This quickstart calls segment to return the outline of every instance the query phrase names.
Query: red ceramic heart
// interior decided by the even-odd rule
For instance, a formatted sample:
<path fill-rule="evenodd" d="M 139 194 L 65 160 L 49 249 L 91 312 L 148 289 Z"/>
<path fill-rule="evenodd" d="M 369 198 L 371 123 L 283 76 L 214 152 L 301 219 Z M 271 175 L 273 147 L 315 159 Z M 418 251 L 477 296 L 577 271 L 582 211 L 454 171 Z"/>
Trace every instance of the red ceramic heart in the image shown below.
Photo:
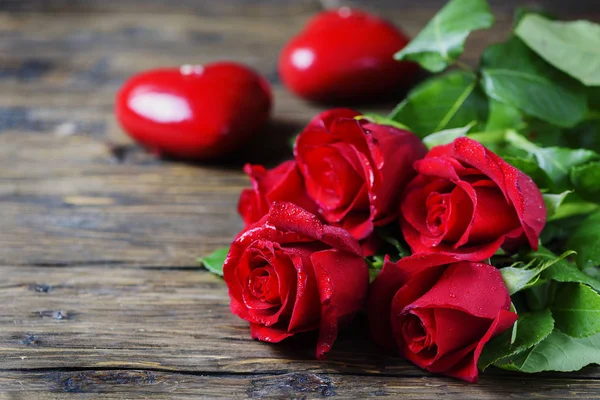
<path fill-rule="evenodd" d="M 153 153 L 182 159 L 201 160 L 216 158 L 227 154 L 240 147 L 246 140 L 263 127 L 269 116 L 272 101 L 271 90 L 266 80 L 250 69 L 242 65 L 229 62 L 223 62 L 200 66 L 189 66 L 151 70 L 135 75 L 126 82 L 117 95 L 116 116 L 123 129 L 134 139 Z"/>
<path fill-rule="evenodd" d="M 322 12 L 313 18 L 299 34 L 288 42 L 280 56 L 279 63 L 279 73 L 286 87 L 299 96 L 312 101 L 346 101 L 369 100 L 390 92 L 414 81 L 418 68 L 414 63 L 397 62 L 392 58 L 395 53 L 405 47 L 409 40 L 406 35 L 387 21 L 365 12 L 344 7 L 338 10 Z"/>

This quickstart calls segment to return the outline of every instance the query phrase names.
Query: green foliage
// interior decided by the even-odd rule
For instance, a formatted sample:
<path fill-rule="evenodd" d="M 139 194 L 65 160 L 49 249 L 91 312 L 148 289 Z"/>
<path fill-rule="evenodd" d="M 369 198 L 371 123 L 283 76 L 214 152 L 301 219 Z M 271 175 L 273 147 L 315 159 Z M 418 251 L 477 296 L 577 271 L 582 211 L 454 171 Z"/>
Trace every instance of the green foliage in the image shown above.
<path fill-rule="evenodd" d="M 535 253 L 525 246 L 516 254 L 506 252 L 492 257 L 492 263 L 498 267 L 519 314 L 518 324 L 487 343 L 478 365 L 482 370 L 491 365 L 514 371 L 528 372 L 577 370 L 591 363 L 600 363 L 600 207 L 600 46 L 600 25 L 585 21 L 561 22 L 527 10 L 519 10 L 514 32 L 507 41 L 490 46 L 484 53 L 479 69 L 473 70 L 457 61 L 463 50 L 465 40 L 471 31 L 489 27 L 493 21 L 487 3 L 475 0 L 451 0 L 407 47 L 397 54 L 397 58 L 416 62 L 431 72 L 443 72 L 447 67 L 457 66 L 416 86 L 389 116 L 392 120 L 410 127 L 429 148 L 448 143 L 463 135 L 477 140 L 533 179 L 542 192 L 547 211 L 547 223 L 540 236 L 540 249 Z"/>
<path fill-rule="evenodd" d="M 501 268 L 500 272 L 510 295 L 534 286 L 539 282 L 541 273 L 553 265 L 561 261 L 575 252 L 569 251 L 558 257 L 550 258 L 544 257 L 538 257 L 536 253 L 533 253 L 532 259 L 526 264 L 522 262 L 518 262 L 509 267 Z"/>
<path fill-rule="evenodd" d="M 461 128 L 457 128 L 449 129 L 430 134 L 423 139 L 423 143 L 430 149 L 436 146 L 448 144 L 452 142 L 459 137 L 465 137 L 468 132 L 475 124 L 475 122 L 473 122 L 466 126 Z"/>
<path fill-rule="evenodd" d="M 229 251 L 229 247 L 223 247 L 216 250 L 207 256 L 203 257 L 198 260 L 207 270 L 214 274 L 219 276 L 223 276 L 223 265 Z"/>
<path fill-rule="evenodd" d="M 593 268 L 600 266 L 600 212 L 596 212 L 584 220 L 574 231 L 567 244 L 571 248 L 577 252 L 576 261 L 580 269 Z"/>
<path fill-rule="evenodd" d="M 592 162 L 582 165 L 576 166 L 571 169 L 570 177 L 574 187 L 577 192 L 581 197 L 600 203 L 600 162 L 596 161 L 597 162 Z"/>
<path fill-rule="evenodd" d="M 482 370 L 504 358 L 516 355 L 525 351 L 536 345 L 546 338 L 553 331 L 554 325 L 554 320 L 549 310 L 541 310 L 543 311 L 530 312 L 519 315 L 517 333 L 514 341 L 511 342 L 512 331 L 508 330 L 490 341 L 485 347 L 478 362 L 478 367 Z"/>
<path fill-rule="evenodd" d="M 400 60 L 413 61 L 418 63 L 424 68 L 432 72 L 440 72 L 454 62 L 463 53 L 465 40 L 472 31 L 488 28 L 493 24 L 494 19 L 486 0 L 450 0 L 434 17 L 416 37 L 406 47 L 396 54 L 395 59 Z"/>
<path fill-rule="evenodd" d="M 549 122 L 561 127 L 570 127 L 575 125 L 583 119 L 587 111 L 586 96 L 581 86 L 572 82 L 571 78 L 552 68 L 518 39 L 514 37 L 508 41 L 491 46 L 484 52 L 482 60 L 482 81 L 485 91 L 489 97 L 517 108 L 527 114 Z"/>
<path fill-rule="evenodd" d="M 565 334 L 555 329 L 552 333 L 539 343 L 527 350 L 502 359 L 495 362 L 494 365 L 500 368 L 513 371 L 532 373 L 546 371 L 560 371 L 565 372 L 578 370 L 589 364 L 596 364 L 600 363 L 600 334 L 584 338 L 574 338 Z"/>
<path fill-rule="evenodd" d="M 575 21 L 571 22 L 553 21 L 536 14 L 529 14 L 524 17 L 516 28 L 515 33 L 535 52 L 552 65 L 579 80 L 584 84 L 590 86 L 600 86 L 600 25 L 587 21 Z"/>
<path fill-rule="evenodd" d="M 405 125 L 422 138 L 432 133 L 449 129 L 465 127 L 475 121 L 482 123 L 487 119 L 487 102 L 482 92 L 478 89 L 476 76 L 472 73 L 463 71 L 453 71 L 446 74 L 429 79 L 412 90 L 404 101 L 397 106 L 390 116 L 393 120 Z"/>
<path fill-rule="evenodd" d="M 550 307 L 555 320 L 556 328 L 570 336 L 579 338 L 593 335 L 600 332 L 600 295 L 588 285 L 572 283 L 563 285 L 555 297 L 554 304 Z"/>

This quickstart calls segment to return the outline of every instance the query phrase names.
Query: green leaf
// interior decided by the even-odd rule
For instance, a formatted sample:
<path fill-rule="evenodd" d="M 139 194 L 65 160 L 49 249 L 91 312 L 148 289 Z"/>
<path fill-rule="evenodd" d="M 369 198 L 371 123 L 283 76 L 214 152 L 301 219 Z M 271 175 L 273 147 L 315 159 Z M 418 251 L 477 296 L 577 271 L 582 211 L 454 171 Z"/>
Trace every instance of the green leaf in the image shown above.
<path fill-rule="evenodd" d="M 570 22 L 552 21 L 541 16 L 533 14 L 525 15 L 514 32 L 534 51 L 553 66 L 561 70 L 589 86 L 600 86 L 600 25 L 587 21 L 576 21 Z"/>
<path fill-rule="evenodd" d="M 585 89 L 588 97 L 589 108 L 596 111 L 600 111 L 600 87 L 589 87 Z"/>
<path fill-rule="evenodd" d="M 564 140 L 567 143 L 568 147 L 575 148 L 586 148 L 594 151 L 600 154 L 600 110 L 592 112 L 599 115 L 593 119 L 586 120 L 574 127 L 562 132 Z"/>
<path fill-rule="evenodd" d="M 511 345 L 511 337 L 512 333 L 508 330 L 491 340 L 485 347 L 478 362 L 478 366 L 481 370 L 485 370 L 489 366 L 501 359 L 515 355 L 524 351 L 538 344 L 552 332 L 554 327 L 554 321 L 549 310 L 545 309 L 540 311 L 525 313 L 519 316 L 517 333 L 514 341 Z"/>
<path fill-rule="evenodd" d="M 439 145 L 443 145 L 451 143 L 458 137 L 465 137 L 469 130 L 477 123 L 473 122 L 466 126 L 461 128 L 457 128 L 449 129 L 433 133 L 423 138 L 423 142 L 427 147 L 429 149 Z"/>
<path fill-rule="evenodd" d="M 587 365 L 600 363 L 600 334 L 595 335 L 584 338 L 573 338 L 555 329 L 552 333 L 539 343 L 530 349 L 513 356 L 506 357 L 493 364 L 497 367 L 513 371 L 532 373 L 546 371 L 577 371 Z"/>
<path fill-rule="evenodd" d="M 568 282 L 577 283 L 583 283 L 593 288 L 598 291 L 600 291 L 600 281 L 585 273 L 579 269 L 569 261 L 564 259 L 555 263 L 544 271 L 543 270 L 542 277 L 543 279 L 566 283 Z M 541 248 L 538 252 L 538 257 L 547 257 L 551 259 L 556 256 L 551 252 L 546 249 Z M 548 254 L 541 254 L 540 251 L 544 251 Z"/>
<path fill-rule="evenodd" d="M 404 101 L 399 104 L 391 114 L 390 118 L 411 128 L 410 130 L 422 138 L 432 133 L 444 130 L 464 127 L 474 121 L 484 121 L 487 116 L 487 101 L 483 93 L 478 89 L 475 75 L 464 71 L 452 71 L 446 74 L 428 79 L 412 90 Z"/>
<path fill-rule="evenodd" d="M 533 14 L 537 14 L 551 20 L 555 20 L 556 16 L 543 7 L 537 4 L 530 5 L 517 7 L 514 13 L 513 24 L 515 29 L 526 15 Z"/>
<path fill-rule="evenodd" d="M 600 203 L 600 162 L 596 161 L 583 165 L 575 167 L 571 169 L 571 180 L 576 191 L 582 198 L 591 200 Z"/>
<path fill-rule="evenodd" d="M 410 130 L 410 128 L 405 125 L 385 116 L 373 113 L 368 113 L 354 118 L 358 120 L 365 119 L 376 124 L 392 126 L 399 129 L 404 130 Z"/>
<path fill-rule="evenodd" d="M 533 257 L 528 263 L 518 262 L 509 267 L 502 268 L 499 270 L 510 295 L 531 287 L 536 285 L 540 278 L 540 273 L 574 253 L 573 251 L 568 251 L 557 257 L 551 258 L 544 255 L 540 257 L 538 253 L 532 253 Z"/>
<path fill-rule="evenodd" d="M 465 40 L 472 31 L 491 27 L 494 19 L 486 0 L 451 0 L 443 7 L 425 27 L 407 46 L 394 56 L 398 60 L 416 61 L 424 68 L 434 73 L 442 71 L 457 59 L 463 53 Z"/>
<path fill-rule="evenodd" d="M 384 256 L 382 255 L 373 255 L 375 256 L 366 257 L 365 260 L 366 260 L 369 267 L 369 270 L 370 282 L 373 282 L 377 276 L 378 276 L 382 269 L 384 262 Z"/>
<path fill-rule="evenodd" d="M 600 295 L 587 285 L 571 283 L 563 286 L 558 292 L 551 310 L 555 321 L 556 328 L 570 336 L 575 337 L 585 337 L 593 335 L 600 332 Z"/>
<path fill-rule="evenodd" d="M 529 49 L 517 38 L 512 37 L 509 41 L 490 46 L 483 54 L 482 67 L 482 81 L 484 89 L 489 97 L 517 108 L 528 114 L 562 127 L 570 127 L 575 125 L 583 119 L 587 111 L 586 95 L 582 86 L 569 77 L 554 69 Z"/>
<path fill-rule="evenodd" d="M 554 217 L 557 212 L 565 199 L 573 191 L 565 191 L 559 194 L 543 194 L 543 199 L 546 207 L 547 213 L 547 219 L 550 220 Z"/>
<path fill-rule="evenodd" d="M 530 117 L 526 119 L 526 126 L 519 131 L 529 140 L 542 147 L 563 146 L 569 147 L 565 138 L 565 128 L 561 128 L 545 121 L 535 118 Z"/>
<path fill-rule="evenodd" d="M 573 217 L 578 216 L 584 216 L 593 212 L 600 208 L 599 204 L 592 203 L 579 200 L 571 202 L 569 199 L 568 201 L 561 204 L 552 217 L 549 222 L 560 220 L 560 224 L 564 224 L 564 219 Z"/>
<path fill-rule="evenodd" d="M 223 276 L 223 265 L 229 251 L 229 247 L 224 247 L 216 250 L 207 256 L 203 257 L 198 260 L 208 271 L 219 276 Z"/>
<path fill-rule="evenodd" d="M 582 269 L 600 266 L 600 212 L 596 212 L 585 219 L 572 234 L 567 243 L 568 247 L 573 249 L 577 252 L 576 261 L 578 266 Z M 596 287 L 596 289 L 600 291 L 600 286 Z"/>
<path fill-rule="evenodd" d="M 516 108 L 508 104 L 503 103 L 491 98 L 489 100 L 489 115 L 485 129 L 486 132 L 499 130 L 514 129 L 520 129 L 524 122 L 522 113 Z"/>
<path fill-rule="evenodd" d="M 529 141 L 524 137 L 513 131 L 509 131 L 506 135 L 506 139 L 511 145 L 532 155 L 536 160 L 539 166 L 544 170 L 554 183 L 557 190 L 562 190 L 570 188 L 569 176 L 571 168 L 598 159 L 600 156 L 596 153 L 590 150 L 584 149 L 573 149 L 558 147 L 548 147 L 546 148 L 540 147 Z"/>

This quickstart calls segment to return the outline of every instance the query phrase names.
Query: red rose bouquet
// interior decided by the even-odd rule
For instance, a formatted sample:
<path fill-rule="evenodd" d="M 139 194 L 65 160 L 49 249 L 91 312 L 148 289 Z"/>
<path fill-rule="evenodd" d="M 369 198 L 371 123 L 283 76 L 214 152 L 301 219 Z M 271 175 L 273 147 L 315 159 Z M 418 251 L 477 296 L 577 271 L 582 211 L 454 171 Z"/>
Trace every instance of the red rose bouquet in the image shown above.
<path fill-rule="evenodd" d="M 451 0 L 411 43 L 394 56 L 436 74 L 414 87 L 389 116 L 367 115 L 343 107 L 326 111 L 315 117 L 295 139 L 294 158 L 271 169 L 249 164 L 244 169 L 252 185 L 240 195 L 238 210 L 246 225 L 228 249 L 220 250 L 202 260 L 207 268 L 224 276 L 230 294 L 232 312 L 250 323 L 251 336 L 263 341 L 278 342 L 290 336 L 313 330 L 319 331 L 316 357 L 323 358 L 333 345 L 339 330 L 346 328 L 357 313 L 366 310 L 373 340 L 424 369 L 472 382 L 489 366 L 520 372 L 571 371 L 600 361 L 600 209 L 600 56 L 584 50 L 600 46 L 600 26 L 585 22 L 561 23 L 534 13 L 521 12 L 512 37 L 485 50 L 478 70 L 457 62 L 470 31 L 491 27 L 494 19 L 485 0 Z M 550 47 L 546 41 L 561 37 Z"/>

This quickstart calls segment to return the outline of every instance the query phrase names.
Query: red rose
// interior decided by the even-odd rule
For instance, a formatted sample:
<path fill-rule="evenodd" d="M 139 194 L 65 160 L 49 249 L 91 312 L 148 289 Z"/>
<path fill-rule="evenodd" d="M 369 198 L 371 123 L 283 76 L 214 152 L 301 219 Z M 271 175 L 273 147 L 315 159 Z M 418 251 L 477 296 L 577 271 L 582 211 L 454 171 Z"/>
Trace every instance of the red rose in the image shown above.
<path fill-rule="evenodd" d="M 231 300 L 231 312 L 250 322 L 252 336 L 262 341 L 278 342 L 297 333 L 320 329 L 316 353 L 318 358 L 323 358 L 336 340 L 339 325 L 349 321 L 363 305 L 368 290 L 369 274 L 358 243 L 350 234 L 341 228 L 324 225 L 317 217 L 293 204 L 276 202 L 271 207 L 269 213 L 258 222 L 240 233 L 232 244 L 223 269 Z"/>
<path fill-rule="evenodd" d="M 321 214 L 327 222 L 344 227 L 357 239 L 362 240 L 368 238 L 372 233 L 375 226 L 385 225 L 396 218 L 399 199 L 405 185 L 416 175 L 411 165 L 426 154 L 426 149 L 417 136 L 390 126 L 380 125 L 363 120 L 358 121 L 354 117 L 361 114 L 349 109 L 334 109 L 318 115 L 297 138 L 295 149 L 295 157 L 304 179 L 308 195 L 318 204 Z"/>
<path fill-rule="evenodd" d="M 517 319 L 517 315 L 509 311 L 511 300 L 507 289 L 498 270 L 491 265 L 458 260 L 455 256 L 437 253 L 422 253 L 401 259 L 397 264 L 386 260 L 383 269 L 371 286 L 368 307 L 369 318 L 372 335 L 377 342 L 388 347 L 396 345 L 403 356 L 420 367 L 432 372 L 444 374 L 470 382 L 476 382 L 478 378 L 477 362 L 484 346 L 493 337 L 510 328 Z"/>
<path fill-rule="evenodd" d="M 317 208 L 313 201 L 307 196 L 302 177 L 299 172 L 297 167 L 295 161 L 285 161 L 278 166 L 270 170 L 265 169 L 263 166 L 246 164 L 244 168 L 245 173 L 250 177 L 252 189 L 244 189 L 241 194 L 238 204 L 238 211 L 247 226 L 261 219 L 269 210 L 270 205 L 276 201 L 285 201 L 294 203 L 310 212 L 315 213 Z"/>
<path fill-rule="evenodd" d="M 545 225 L 546 211 L 541 193 L 530 177 L 510 165 L 476 141 L 466 138 L 458 138 L 453 143 L 433 148 L 424 159 L 416 162 L 414 166 L 418 174 L 407 186 L 401 206 L 401 225 L 404 237 L 414 252 L 443 252 L 455 254 L 465 260 L 478 261 L 491 257 L 500 247 L 513 249 L 527 242 L 532 248 L 537 249 L 539 235 Z"/>

